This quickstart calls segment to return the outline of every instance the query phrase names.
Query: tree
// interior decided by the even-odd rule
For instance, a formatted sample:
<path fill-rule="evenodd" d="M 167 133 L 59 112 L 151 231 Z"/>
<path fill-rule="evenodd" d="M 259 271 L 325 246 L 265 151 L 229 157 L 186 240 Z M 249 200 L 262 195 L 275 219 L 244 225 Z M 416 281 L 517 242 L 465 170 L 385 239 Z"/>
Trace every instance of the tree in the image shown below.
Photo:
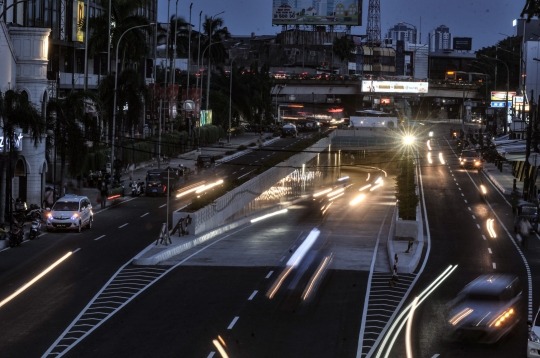
<path fill-rule="evenodd" d="M 0 223 L 4 222 L 6 213 L 5 204 L 11 205 L 11 185 L 5 185 L 12 180 L 12 172 L 11 167 L 8 163 L 13 160 L 14 137 L 15 129 L 20 128 L 25 133 L 30 135 L 36 147 L 39 140 L 40 142 L 46 131 L 46 126 L 40 114 L 34 105 L 28 101 L 28 97 L 25 92 L 20 93 L 14 90 L 10 90 L 2 94 L 0 91 L 0 125 L 3 130 L 4 144 L 1 151 L 3 159 L 2 168 L 0 175 Z M 9 176 L 7 170 L 8 165 L 10 169 Z M 9 153 L 7 151 L 8 147 L 11 149 Z M 8 202 L 6 202 L 6 193 L 7 195 Z"/>
<path fill-rule="evenodd" d="M 119 37 L 127 30 L 135 26 L 144 25 L 149 25 L 148 18 L 137 14 L 140 8 L 145 8 L 150 0 L 111 0 L 112 4 L 111 35 L 111 45 L 110 54 L 114 56 Z M 119 68 L 123 69 L 126 63 L 137 62 L 149 54 L 148 35 L 152 33 L 152 26 L 148 26 L 140 28 L 134 29 L 125 34 L 120 45 L 119 56 L 121 60 Z M 105 10 L 100 16 L 90 18 L 88 23 L 91 34 L 88 41 L 89 55 L 94 56 L 107 51 L 107 45 L 109 16 L 108 14 L 109 0 L 103 0 L 102 5 Z M 85 29 L 84 23 L 82 28 Z"/>
<path fill-rule="evenodd" d="M 201 57 L 203 52 L 210 44 L 210 35 L 211 37 L 212 46 L 206 50 L 205 56 L 211 59 L 211 63 L 216 64 L 223 63 L 227 57 L 227 53 L 224 44 L 221 42 L 226 39 L 230 39 L 231 35 L 227 28 L 228 27 L 222 27 L 224 23 L 223 19 L 218 17 L 214 19 L 205 15 L 205 19 L 203 25 L 205 41 L 201 43 Z"/>
<path fill-rule="evenodd" d="M 88 152 L 88 148 L 85 141 L 99 138 L 99 129 L 91 116 L 87 112 L 86 108 L 88 103 L 100 103 L 99 99 L 93 92 L 87 91 L 72 91 L 65 98 L 57 99 L 52 99 L 47 106 L 47 128 L 55 133 L 54 142 L 55 147 L 60 151 L 60 159 L 61 163 L 60 176 L 60 188 L 64 188 L 66 169 L 66 164 L 68 164 L 68 171 L 73 178 L 80 174 L 86 161 L 86 157 Z M 56 117 L 51 115 L 52 111 L 56 113 Z"/>
<path fill-rule="evenodd" d="M 475 66 L 471 68 L 471 72 L 478 72 L 479 67 L 489 74 L 491 79 L 495 80 L 495 65 L 498 69 L 498 74 L 495 85 L 495 90 L 506 90 L 506 84 L 507 80 L 506 67 L 499 61 L 494 60 L 495 57 L 507 64 L 510 72 L 509 77 L 509 89 L 513 90 L 519 87 L 520 71 L 520 60 L 521 36 L 512 36 L 499 41 L 494 46 L 485 47 L 477 51 L 477 62 L 473 62 Z M 483 57 L 482 54 L 483 55 L 493 58 L 491 59 Z"/>
<path fill-rule="evenodd" d="M 349 61 L 353 59 L 353 53 L 355 46 L 353 40 L 349 36 L 345 35 L 344 36 L 335 38 L 333 44 L 333 51 L 336 56 L 340 59 L 341 65 L 340 73 L 342 73 L 343 64 L 345 60 Z"/>
<path fill-rule="evenodd" d="M 526 0 L 526 2 L 521 14 L 519 15 L 522 17 L 527 14 L 527 22 L 531 22 L 529 21 L 534 17 L 540 17 L 540 0 Z"/>

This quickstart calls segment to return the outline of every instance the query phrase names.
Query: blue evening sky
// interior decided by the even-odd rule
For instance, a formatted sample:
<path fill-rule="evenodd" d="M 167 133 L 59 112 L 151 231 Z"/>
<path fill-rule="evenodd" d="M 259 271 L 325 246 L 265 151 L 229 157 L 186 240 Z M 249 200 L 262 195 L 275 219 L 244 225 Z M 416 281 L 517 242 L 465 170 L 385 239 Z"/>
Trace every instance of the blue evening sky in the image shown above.
<path fill-rule="evenodd" d="M 406 22 L 415 25 L 421 35 L 421 43 L 426 43 L 428 33 L 441 25 L 448 26 L 453 37 L 472 37 L 473 50 L 492 45 L 505 38 L 505 35 L 515 35 L 516 30 L 512 25 L 512 20 L 518 19 L 526 0 L 380 0 L 381 12 L 381 34 L 383 39 L 389 28 L 400 22 Z M 228 28 L 232 35 L 249 35 L 253 32 L 257 35 L 271 35 L 281 32 L 281 26 L 272 26 L 272 0 L 198 0 L 193 2 L 191 23 L 198 29 L 199 23 L 199 14 L 202 10 L 202 20 L 206 15 L 211 16 L 220 12 L 225 11 L 220 17 L 224 20 L 224 25 Z M 363 0 L 362 26 L 353 27 L 351 33 L 356 34 L 366 34 L 368 6 L 369 0 Z M 189 21 L 189 6 L 192 1 L 178 0 L 178 15 Z M 159 4 L 158 21 L 167 21 L 167 0 L 158 0 Z M 173 0 L 170 3 L 170 15 L 174 14 L 177 1 Z"/>

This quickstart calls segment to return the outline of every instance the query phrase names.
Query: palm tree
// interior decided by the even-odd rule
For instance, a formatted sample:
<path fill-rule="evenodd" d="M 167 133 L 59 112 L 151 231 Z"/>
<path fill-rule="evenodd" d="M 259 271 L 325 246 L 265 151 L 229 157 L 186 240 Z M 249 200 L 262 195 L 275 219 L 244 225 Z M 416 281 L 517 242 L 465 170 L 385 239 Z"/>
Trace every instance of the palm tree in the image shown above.
<path fill-rule="evenodd" d="M 99 99 L 92 91 L 72 91 L 65 98 L 59 99 L 52 99 L 47 106 L 47 127 L 55 133 L 54 144 L 60 151 L 60 159 L 61 163 L 60 176 L 60 188 L 64 188 L 66 169 L 66 164 L 68 164 L 69 174 L 74 177 L 80 174 L 84 165 L 88 149 L 85 143 L 87 140 L 96 139 L 98 131 L 94 119 L 88 114 L 86 108 L 89 103 L 97 104 L 101 103 Z M 56 117 L 51 116 L 52 111 L 56 112 Z"/>
<path fill-rule="evenodd" d="M 223 18 L 213 18 L 206 15 L 203 25 L 205 39 L 201 45 L 201 50 L 204 51 L 210 43 L 210 35 L 211 37 L 212 46 L 206 50 L 206 57 L 211 59 L 211 63 L 218 64 L 223 63 L 227 57 L 227 53 L 222 42 L 223 40 L 231 38 L 231 34 L 226 27 L 222 27 L 224 23 Z"/>
<path fill-rule="evenodd" d="M 355 46 L 353 40 L 349 36 L 345 35 L 339 38 L 335 38 L 333 44 L 333 51 L 335 55 L 339 58 L 341 62 L 341 66 L 340 73 L 342 73 L 343 65 L 345 60 L 351 61 L 353 57 L 353 53 Z"/>
<path fill-rule="evenodd" d="M 148 25 L 149 21 L 146 17 L 139 15 L 137 10 L 145 6 L 151 0 L 102 0 L 103 9 L 108 9 L 109 1 L 112 1 L 111 38 L 111 46 L 110 53 L 114 54 L 120 36 L 127 30 L 135 26 L 144 25 Z M 119 51 L 120 63 L 119 68 L 123 69 L 126 63 L 138 62 L 149 53 L 148 34 L 152 34 L 152 26 L 145 27 L 134 29 L 125 34 L 121 43 Z M 107 45 L 109 16 L 106 10 L 101 16 L 89 18 L 89 28 L 91 32 L 88 43 L 89 55 L 94 56 L 107 51 Z"/>
<path fill-rule="evenodd" d="M 12 176 L 11 164 L 9 164 L 10 170 L 9 177 L 7 174 L 8 163 L 13 162 L 14 134 L 16 129 L 19 128 L 25 133 L 29 133 L 36 147 L 39 140 L 40 142 L 46 130 L 45 124 L 39 112 L 33 104 L 29 102 L 28 97 L 25 93 L 10 90 L 2 94 L 0 91 L 0 125 L 3 130 L 5 143 L 2 148 L 2 155 L 3 159 L 2 168 L 0 172 L 0 222 L 3 223 L 5 219 L 5 213 L 6 195 L 8 192 L 9 206 L 11 208 L 11 185 L 7 186 L 6 183 L 10 184 Z M 6 151 L 9 146 L 10 152 Z"/>

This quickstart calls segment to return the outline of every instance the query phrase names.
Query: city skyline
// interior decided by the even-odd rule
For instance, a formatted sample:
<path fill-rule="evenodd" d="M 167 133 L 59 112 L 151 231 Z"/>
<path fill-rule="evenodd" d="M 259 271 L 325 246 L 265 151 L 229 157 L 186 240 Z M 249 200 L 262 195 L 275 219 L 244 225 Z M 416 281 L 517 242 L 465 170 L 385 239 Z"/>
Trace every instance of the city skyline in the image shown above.
<path fill-rule="evenodd" d="M 396 0 L 390 1 L 381 0 L 381 34 L 385 34 L 392 27 L 398 23 L 403 22 L 413 24 L 418 30 L 419 41 L 423 44 L 427 43 L 428 33 L 442 25 L 449 27 L 453 37 L 472 37 L 472 45 L 473 51 L 478 50 L 483 47 L 493 46 L 496 42 L 504 39 L 507 35 L 514 36 L 516 30 L 512 26 L 512 21 L 518 18 L 526 1 L 492 0 L 481 0 L 474 3 L 420 0 L 404 5 Z M 232 0 L 225 3 L 215 0 L 201 0 L 193 3 L 192 12 L 192 23 L 196 31 L 199 27 L 199 14 L 202 10 L 202 21 L 206 16 L 212 16 L 224 11 L 220 16 L 224 21 L 224 25 L 232 35 L 243 36 L 253 33 L 257 36 L 262 35 L 274 35 L 281 32 L 281 26 L 272 26 L 272 12 L 273 0 L 267 0 L 259 2 L 251 2 L 243 0 Z M 362 0 L 362 25 L 351 28 L 351 35 L 362 35 L 366 33 L 368 6 L 369 0 Z M 189 20 L 189 8 L 191 1 L 178 1 L 178 16 Z M 159 0 L 158 7 L 158 21 L 167 22 L 167 1 Z M 170 1 L 170 16 L 174 15 L 176 2 Z M 491 28 L 486 24 L 497 24 Z"/>

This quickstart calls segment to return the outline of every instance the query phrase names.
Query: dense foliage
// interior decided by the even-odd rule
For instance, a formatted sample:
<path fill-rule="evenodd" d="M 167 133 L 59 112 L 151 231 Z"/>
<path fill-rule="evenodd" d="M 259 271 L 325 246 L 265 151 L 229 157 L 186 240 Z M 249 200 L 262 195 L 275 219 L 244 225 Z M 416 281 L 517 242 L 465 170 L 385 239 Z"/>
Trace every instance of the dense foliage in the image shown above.
<path fill-rule="evenodd" d="M 413 158 L 409 156 L 404 156 L 401 162 L 401 172 L 396 178 L 396 198 L 398 201 L 398 208 L 399 218 L 403 220 L 416 220 L 416 210 L 419 200 L 417 193 L 416 195 L 415 168 Z"/>

